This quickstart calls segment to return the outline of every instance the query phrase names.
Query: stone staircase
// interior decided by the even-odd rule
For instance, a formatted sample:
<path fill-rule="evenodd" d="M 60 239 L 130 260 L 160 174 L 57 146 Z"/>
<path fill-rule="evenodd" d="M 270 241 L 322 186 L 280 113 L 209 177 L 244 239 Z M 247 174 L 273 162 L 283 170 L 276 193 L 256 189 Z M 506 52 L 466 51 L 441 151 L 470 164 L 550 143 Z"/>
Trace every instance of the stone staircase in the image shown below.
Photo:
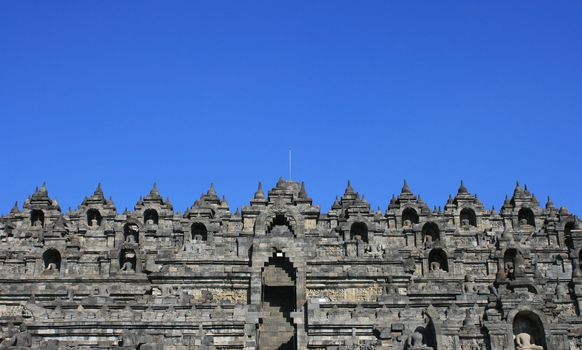
<path fill-rule="evenodd" d="M 272 306 L 268 303 L 264 303 L 263 308 L 262 317 L 263 321 L 260 327 L 260 342 L 259 346 L 260 350 L 290 350 L 294 349 L 293 346 L 294 327 L 290 315 L 285 315 L 280 307 Z"/>
<path fill-rule="evenodd" d="M 294 285 L 294 271 L 290 270 L 286 267 L 274 265 L 270 265 L 265 268 L 263 273 L 264 283 L 273 286 L 289 286 Z"/>

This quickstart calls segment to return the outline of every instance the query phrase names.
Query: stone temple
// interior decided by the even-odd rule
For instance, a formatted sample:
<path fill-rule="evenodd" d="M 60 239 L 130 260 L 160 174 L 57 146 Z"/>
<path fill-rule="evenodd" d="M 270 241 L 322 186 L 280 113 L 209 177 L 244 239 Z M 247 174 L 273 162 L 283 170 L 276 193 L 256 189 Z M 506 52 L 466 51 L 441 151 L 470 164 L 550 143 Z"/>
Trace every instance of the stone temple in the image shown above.
<path fill-rule="evenodd" d="M 64 214 L 56 201 L 50 198 L 45 185 L 0 219 L 0 349 L 115 349 L 119 350 L 252 349 L 313 349 L 321 350 L 364 349 L 427 350 L 561 350 L 582 349 L 582 266 L 582 223 L 565 208 L 556 208 L 549 198 L 544 209 L 528 188 L 517 185 L 511 198 L 506 198 L 499 212 L 487 209 L 462 183 L 455 196 L 449 198 L 443 208 L 430 209 L 405 183 L 398 197 L 393 196 L 386 211 L 375 210 L 349 185 L 325 214 L 311 201 L 303 183 L 281 180 L 265 195 L 260 185 L 249 205 L 232 213 L 224 197 L 220 199 L 213 186 L 183 214 L 176 212 L 168 199 L 163 199 L 155 185 L 147 196 L 139 199 L 133 211 L 118 212 L 112 200 L 106 199 L 100 187 L 75 210 Z"/>

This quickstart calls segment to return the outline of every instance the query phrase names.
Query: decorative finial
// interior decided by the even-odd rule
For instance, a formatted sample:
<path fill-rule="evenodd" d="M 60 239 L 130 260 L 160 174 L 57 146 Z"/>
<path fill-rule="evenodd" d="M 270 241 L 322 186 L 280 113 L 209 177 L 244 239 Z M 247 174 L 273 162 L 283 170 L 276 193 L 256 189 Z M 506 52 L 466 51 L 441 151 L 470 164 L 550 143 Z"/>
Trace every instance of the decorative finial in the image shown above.
<path fill-rule="evenodd" d="M 554 208 L 554 204 L 551 199 L 549 195 L 547 198 L 546 209 Z"/>
<path fill-rule="evenodd" d="M 396 198 L 394 194 L 393 193 L 390 200 L 389 207 L 390 207 L 396 203 Z"/>
<path fill-rule="evenodd" d="M 336 196 L 333 204 L 332 205 L 332 209 L 337 209 L 341 208 L 341 206 L 339 202 L 338 196 Z"/>
<path fill-rule="evenodd" d="M 403 188 L 402 186 L 401 193 L 411 193 L 411 191 L 408 184 L 406 179 L 404 179 Z"/>
<path fill-rule="evenodd" d="M 514 194 L 519 194 L 523 193 L 523 191 L 518 181 L 516 181 L 516 185 L 514 190 Z"/>
<path fill-rule="evenodd" d="M 284 178 L 281 175 L 277 183 L 276 187 L 278 187 L 278 188 L 283 186 L 285 182 Z"/>
<path fill-rule="evenodd" d="M 11 213 L 15 214 L 18 213 L 19 213 L 18 202 L 17 200 L 14 204 L 13 208 L 11 209 Z"/>
<path fill-rule="evenodd" d="M 214 187 L 214 183 L 211 183 L 210 186 L 209 190 L 207 191 L 207 195 L 210 196 L 216 196 L 216 192 Z"/>
<path fill-rule="evenodd" d="M 303 198 L 303 199 L 307 198 L 307 195 L 304 182 L 302 180 L 301 185 L 301 187 L 299 193 L 299 198 Z"/>
<path fill-rule="evenodd" d="M 261 200 L 265 198 L 262 186 L 262 182 L 259 182 L 257 191 L 255 192 L 254 199 L 261 199 Z"/>
<path fill-rule="evenodd" d="M 350 180 L 348 179 L 346 188 L 344 194 L 344 195 L 349 194 L 353 194 L 354 192 L 353 188 L 352 188 Z"/>
<path fill-rule="evenodd" d="M 464 194 L 468 193 L 468 191 L 464 184 L 463 180 L 461 180 L 459 190 L 458 188 L 458 193 L 460 194 Z"/>

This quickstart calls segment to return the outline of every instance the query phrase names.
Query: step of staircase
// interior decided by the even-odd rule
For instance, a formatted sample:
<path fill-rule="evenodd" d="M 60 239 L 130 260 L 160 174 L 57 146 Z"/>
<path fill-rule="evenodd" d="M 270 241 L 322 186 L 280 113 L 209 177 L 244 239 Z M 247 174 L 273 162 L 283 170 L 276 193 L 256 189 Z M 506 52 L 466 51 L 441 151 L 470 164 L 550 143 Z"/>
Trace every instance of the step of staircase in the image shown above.
<path fill-rule="evenodd" d="M 260 339 L 260 350 L 277 350 L 281 348 L 287 349 L 286 345 L 291 341 L 295 332 L 295 328 L 290 317 L 285 316 L 281 307 L 273 306 L 268 303 L 264 303 L 262 309 L 262 323 L 259 329 Z"/>

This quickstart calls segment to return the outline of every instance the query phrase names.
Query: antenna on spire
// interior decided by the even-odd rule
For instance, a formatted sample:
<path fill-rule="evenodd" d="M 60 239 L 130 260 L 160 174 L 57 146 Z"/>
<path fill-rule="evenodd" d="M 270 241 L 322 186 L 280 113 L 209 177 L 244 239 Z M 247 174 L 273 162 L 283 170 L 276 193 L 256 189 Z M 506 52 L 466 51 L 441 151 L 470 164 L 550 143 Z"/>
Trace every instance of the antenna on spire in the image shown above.
<path fill-rule="evenodd" d="M 290 147 L 288 150 L 288 159 L 289 163 L 288 166 L 289 174 L 288 178 L 290 182 L 292 179 L 292 151 Z"/>

